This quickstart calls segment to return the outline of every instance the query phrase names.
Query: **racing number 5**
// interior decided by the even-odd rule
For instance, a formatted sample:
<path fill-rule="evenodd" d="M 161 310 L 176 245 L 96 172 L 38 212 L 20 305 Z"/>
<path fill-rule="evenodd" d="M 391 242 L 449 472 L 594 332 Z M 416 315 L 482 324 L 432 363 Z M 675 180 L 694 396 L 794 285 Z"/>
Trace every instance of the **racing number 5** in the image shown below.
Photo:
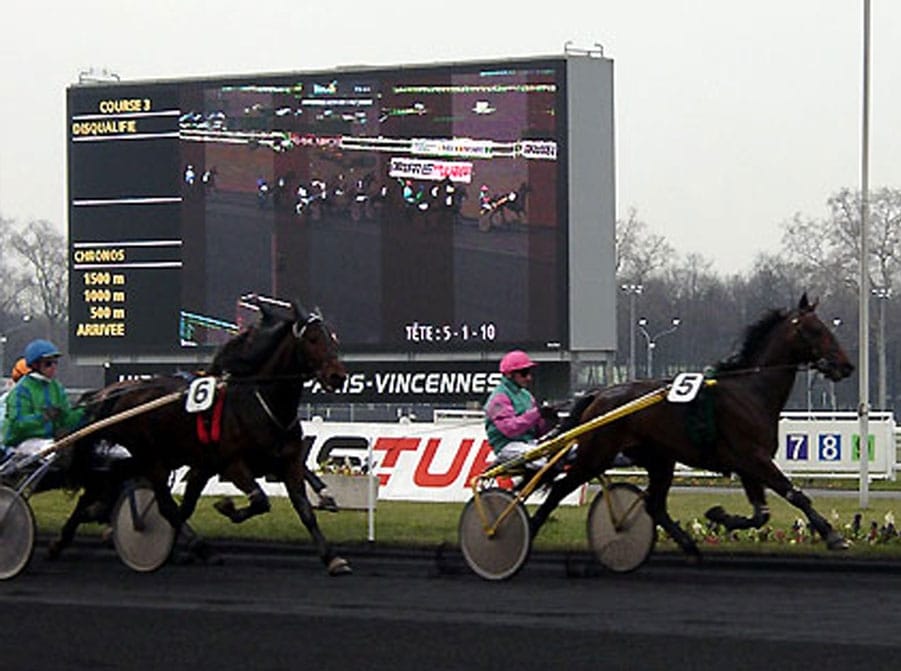
<path fill-rule="evenodd" d="M 704 375 L 701 373 L 680 373 L 673 381 L 667 394 L 667 401 L 674 403 L 685 403 L 693 401 L 696 397 L 704 381 Z"/>

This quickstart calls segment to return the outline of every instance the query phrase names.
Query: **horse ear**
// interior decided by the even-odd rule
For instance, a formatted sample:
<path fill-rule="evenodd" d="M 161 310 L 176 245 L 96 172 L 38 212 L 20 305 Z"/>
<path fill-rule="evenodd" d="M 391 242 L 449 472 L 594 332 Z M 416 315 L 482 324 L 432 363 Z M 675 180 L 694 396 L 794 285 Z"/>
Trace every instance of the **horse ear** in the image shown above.
<path fill-rule="evenodd" d="M 306 309 L 295 299 L 292 299 L 291 304 L 295 315 L 296 321 L 301 322 L 305 322 L 310 316 Z"/>
<path fill-rule="evenodd" d="M 270 305 L 261 301 L 257 303 L 259 308 L 261 317 L 260 322 L 261 325 L 270 325 L 278 320 L 277 315 Z"/>

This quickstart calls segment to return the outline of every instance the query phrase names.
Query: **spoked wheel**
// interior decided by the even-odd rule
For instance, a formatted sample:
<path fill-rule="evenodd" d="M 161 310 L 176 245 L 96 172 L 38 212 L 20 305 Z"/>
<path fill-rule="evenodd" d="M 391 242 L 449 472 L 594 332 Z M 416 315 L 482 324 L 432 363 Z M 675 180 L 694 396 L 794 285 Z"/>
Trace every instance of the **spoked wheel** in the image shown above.
<path fill-rule="evenodd" d="M 160 513 L 155 494 L 152 488 L 144 484 L 131 488 L 127 488 L 120 496 L 114 508 L 111 521 L 113 528 L 113 538 L 116 551 L 121 560 L 130 568 L 139 572 L 150 572 L 156 570 L 164 564 L 171 554 L 175 539 L 175 530 L 171 525 Z"/>
<path fill-rule="evenodd" d="M 14 490 L 6 486 L 0 486 L 0 580 L 7 580 L 16 577 L 28 566 L 34 551 L 36 531 L 34 515 L 27 501 Z"/>
<path fill-rule="evenodd" d="M 643 492 L 637 487 L 628 483 L 615 483 L 595 495 L 589 510 L 587 528 L 589 544 L 600 563 L 611 571 L 624 573 L 636 570 L 647 560 L 653 549 L 656 538 L 656 525 L 645 509 Z"/>
<path fill-rule="evenodd" d="M 493 528 L 498 519 L 515 499 L 514 495 L 504 489 L 492 488 L 484 491 L 464 505 L 459 524 L 459 537 L 462 553 L 469 567 L 482 578 L 495 581 L 507 579 L 516 574 L 525 563 L 531 548 L 531 538 L 528 514 L 522 504 L 517 503 L 497 526 L 492 535 L 486 527 Z"/>

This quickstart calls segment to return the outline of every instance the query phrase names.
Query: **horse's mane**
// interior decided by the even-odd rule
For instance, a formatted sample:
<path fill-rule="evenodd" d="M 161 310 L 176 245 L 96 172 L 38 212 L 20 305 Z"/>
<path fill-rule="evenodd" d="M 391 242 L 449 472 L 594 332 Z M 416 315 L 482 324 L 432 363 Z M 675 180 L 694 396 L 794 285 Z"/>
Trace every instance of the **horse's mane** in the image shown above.
<path fill-rule="evenodd" d="M 232 338 L 218 349 L 210 366 L 209 373 L 216 376 L 228 373 L 234 376 L 248 376 L 257 372 L 262 366 L 267 357 L 271 354 L 284 337 L 285 331 L 293 326 L 293 321 L 277 319 L 264 312 L 262 322 L 253 325 Z"/>
<path fill-rule="evenodd" d="M 767 312 L 756 321 L 745 329 L 743 341 L 738 351 L 727 358 L 718 362 L 714 368 L 718 372 L 737 370 L 748 367 L 753 365 L 754 356 L 759 350 L 774 327 L 786 318 L 788 313 L 784 310 L 772 309 Z"/>

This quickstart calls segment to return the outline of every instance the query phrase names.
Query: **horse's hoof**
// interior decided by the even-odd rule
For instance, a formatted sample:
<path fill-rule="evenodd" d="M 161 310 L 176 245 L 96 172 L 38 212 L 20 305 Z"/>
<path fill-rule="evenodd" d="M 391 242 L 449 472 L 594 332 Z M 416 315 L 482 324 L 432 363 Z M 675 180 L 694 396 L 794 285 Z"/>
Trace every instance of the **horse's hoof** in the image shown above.
<path fill-rule="evenodd" d="M 333 497 L 329 495 L 323 495 L 319 500 L 319 509 L 329 512 L 337 513 L 339 510 L 337 503 Z"/>
<path fill-rule="evenodd" d="M 63 546 L 61 542 L 57 540 L 51 541 L 48 547 L 47 556 L 48 560 L 55 560 L 59 558 L 63 549 Z"/>
<path fill-rule="evenodd" d="M 832 532 L 827 536 L 826 541 L 827 548 L 830 550 L 846 550 L 850 548 L 850 543 L 842 536 L 836 532 Z"/>
<path fill-rule="evenodd" d="M 707 519 L 713 522 L 723 524 L 725 519 L 727 515 L 725 510 L 722 506 L 718 505 L 713 507 L 712 507 L 706 511 L 705 516 Z"/>
<path fill-rule="evenodd" d="M 234 519 L 236 508 L 234 502 L 231 498 L 226 497 L 215 502 L 214 507 L 219 513 L 232 520 Z"/>
<path fill-rule="evenodd" d="M 352 574 L 352 570 L 348 562 L 344 558 L 336 556 L 329 563 L 327 567 L 330 576 L 335 576 L 348 575 Z"/>
<path fill-rule="evenodd" d="M 224 561 L 221 555 L 217 553 L 213 546 L 205 541 L 198 539 L 188 544 L 187 550 L 192 557 L 207 565 L 217 566 L 222 565 Z"/>
<path fill-rule="evenodd" d="M 703 560 L 702 555 L 698 547 L 692 545 L 681 548 L 683 549 L 686 565 L 693 566 L 700 566 Z"/>

